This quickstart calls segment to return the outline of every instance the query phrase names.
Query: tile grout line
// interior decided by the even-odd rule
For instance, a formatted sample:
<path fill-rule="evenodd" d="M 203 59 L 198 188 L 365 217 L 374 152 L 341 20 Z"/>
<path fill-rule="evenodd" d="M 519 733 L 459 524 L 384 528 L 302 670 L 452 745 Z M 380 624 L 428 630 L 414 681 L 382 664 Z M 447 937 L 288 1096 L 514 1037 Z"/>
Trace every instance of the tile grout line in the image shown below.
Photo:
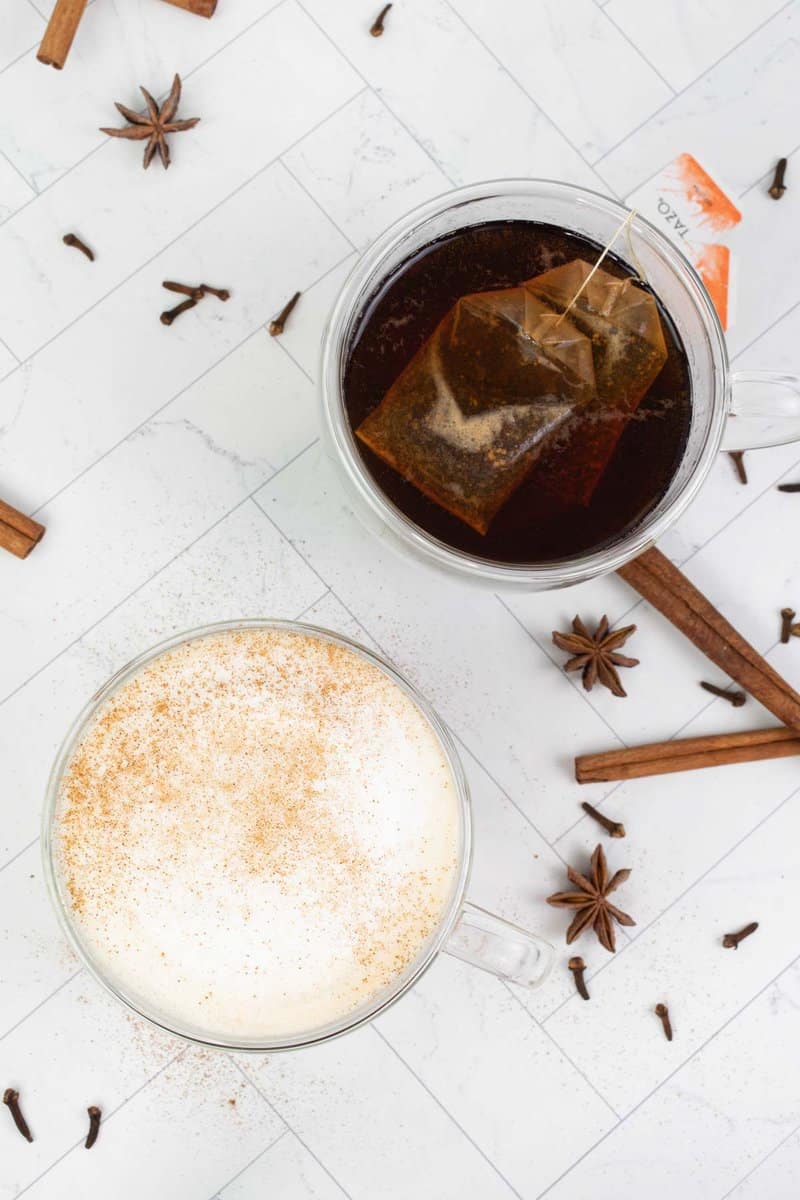
<path fill-rule="evenodd" d="M 725 1193 L 719 1200 L 726 1200 L 745 1182 L 749 1179 L 778 1151 L 793 1137 L 797 1135 L 800 1130 L 800 1125 L 797 1125 L 762 1158 Z"/>
<path fill-rule="evenodd" d="M 638 930 L 614 957 L 608 959 L 592 973 L 592 978 L 598 976 L 626 952 L 636 946 L 642 935 L 651 930 L 681 901 L 709 875 L 725 862 L 728 858 L 796 796 L 800 795 L 800 787 L 795 787 L 789 794 L 785 796 L 767 813 L 762 817 L 715 861 L 693 880 L 656 915 Z M 542 1019 L 542 1025 L 546 1024 L 563 1008 L 575 1000 L 575 995 L 570 995 Z"/>
<path fill-rule="evenodd" d="M 352 240 L 324 208 L 302 180 L 300 180 L 289 164 L 285 160 L 283 153 L 280 158 L 280 163 L 296 184 L 302 190 L 317 209 L 336 229 L 348 244 L 353 252 L 359 253 L 358 248 Z M 348 104 L 353 102 L 365 94 L 370 89 L 366 86 L 348 101 Z M 287 150 L 286 154 L 291 153 Z"/>
<path fill-rule="evenodd" d="M 605 6 L 598 6 L 605 17 L 637 54 L 641 59 L 656 75 L 664 84 L 672 94 L 673 100 L 677 94 L 676 89 L 628 34 L 624 27 L 619 24 L 609 12 Z"/>
<path fill-rule="evenodd" d="M 578 1075 L 583 1079 L 590 1089 L 610 1111 L 615 1119 L 615 1127 L 623 1123 L 623 1119 L 611 1103 L 557 1041 L 543 1023 L 537 1020 L 509 985 L 507 980 L 503 979 L 501 981 L 509 994 L 535 1025 L 548 1039 L 558 1054 L 564 1058 Z"/>
<path fill-rule="evenodd" d="M 279 475 L 319 440 L 315 439 L 272 473 L 268 478 L 262 481 L 247 495 L 243 497 L 226 512 L 179 550 L 102 615 L 10 692 L 0 699 L 0 708 L 20 691 L 114 612 L 146 586 L 203 538 L 245 504 L 254 497 L 255 493 Z"/>
<path fill-rule="evenodd" d="M 262 320 L 255 328 L 246 333 L 242 339 L 228 349 L 214 362 L 174 393 L 157 408 L 146 416 L 141 422 L 126 433 L 36 507 L 31 515 L 37 515 L 116 450 L 152 422 L 171 405 L 225 362 L 236 352 L 265 328 Z M 309 291 L 322 282 L 350 258 L 352 252 L 349 253 L 335 263 L 305 289 Z M 313 385 L 314 382 L 299 365 L 285 346 L 280 346 L 283 350 Z M 280 345 L 280 339 L 273 339 Z"/>
<path fill-rule="evenodd" d="M 26 201 L 7 216 L 0 221 L 0 227 L 38 197 L 39 194 L 30 180 L 25 176 L 17 165 L 8 155 L 5 150 L 0 149 L 0 156 L 16 174 L 25 185 L 28 190 L 33 193 Z"/>
<path fill-rule="evenodd" d="M 787 972 L 800 961 L 800 955 L 797 955 L 774 976 L 739 1009 L 733 1014 L 712 1034 L 691 1053 L 687 1059 L 666 1076 L 629 1111 L 625 1115 L 620 1122 L 621 1126 L 627 1121 L 663 1087 L 677 1074 L 695 1059 L 734 1021 L 740 1016 Z M 586 1150 L 572 1165 L 535 1198 L 541 1200 L 563 1179 L 616 1130 L 611 1129 Z"/>
<path fill-rule="evenodd" d="M 25 1023 L 38 1011 L 45 1005 L 51 1001 L 55 996 L 65 988 L 84 971 L 84 966 L 79 966 L 72 974 L 55 988 L 23 1016 L 5 1031 L 0 1037 L 0 1043 L 6 1039 Z"/>
<path fill-rule="evenodd" d="M 451 187 L 459 186 L 450 173 L 444 166 L 420 140 L 401 117 L 392 109 L 381 94 L 379 94 L 370 84 L 370 91 L 373 96 L 394 121 L 400 126 L 430 163 L 444 178 Z"/>
<path fill-rule="evenodd" d="M 123 1108 L 160 1075 L 176 1062 L 185 1051 L 179 1050 L 173 1057 L 113 1109 L 103 1116 L 103 1124 L 107 1123 Z M 17 1193 L 15 1200 L 29 1190 L 77 1148 L 83 1145 L 85 1141 L 85 1133 L 71 1145 L 42 1172 L 34 1179 Z"/>
<path fill-rule="evenodd" d="M 444 167 L 419 140 L 405 122 L 372 86 L 362 72 L 344 52 L 327 31 L 306 8 L 302 0 L 295 0 L 298 6 L 344 60 L 359 77 L 367 88 L 372 92 L 383 106 L 404 130 L 426 156 L 442 173 L 452 186 L 456 186 L 454 179 Z"/>
<path fill-rule="evenodd" d="M 302 611 L 292 618 L 293 621 L 300 622 L 311 610 L 324 601 L 326 597 L 332 593 L 329 587 L 311 603 L 305 607 Z M 263 516 L 263 510 L 259 509 L 259 511 Z"/>
<path fill-rule="evenodd" d="M 493 773 L 470 747 L 461 735 L 450 729 L 453 737 L 475 761 L 487 777 L 502 795 L 541 840 L 546 845 L 550 848 L 563 865 L 566 865 L 565 861 L 548 837 L 538 827 L 530 816 L 520 806 L 496 778 Z"/>
<path fill-rule="evenodd" d="M 101 149 L 113 140 L 110 136 L 106 136 L 79 159 L 66 168 L 58 177 L 41 189 L 37 189 L 31 181 L 9 160 L 23 179 L 34 192 L 33 196 L 0 223 L 0 227 L 26 208 L 37 199 L 49 191 Z M 207 58 L 200 62 L 188 72 L 181 76 L 182 83 L 191 78 L 219 55 L 247 34 L 262 21 L 267 19 L 286 4 L 290 0 L 278 0 L 277 4 L 262 14 L 232 37 L 228 42 L 220 46 Z M 36 42 L 22 53 L 14 62 L 18 62 L 34 51 L 40 43 Z M 168 94 L 165 90 L 156 97 L 159 101 Z M 9 63 L 0 74 L 4 74 L 15 63 Z M 95 0 L 89 0 L 90 5 Z"/>
<path fill-rule="evenodd" d="M 536 109 L 549 123 L 554 130 L 558 133 L 589 170 L 593 170 L 592 165 L 581 150 L 577 147 L 551 116 L 531 94 L 504 62 L 488 45 L 458 10 L 454 8 L 450 0 L 442 0 L 447 6 L 456 18 L 479 44 Z"/>
<path fill-rule="evenodd" d="M 267 1154 L 285 1137 L 290 1134 L 290 1130 L 284 1123 L 285 1127 L 273 1140 L 252 1159 L 240 1169 L 223 1185 L 217 1188 L 210 1198 L 210 1200 L 222 1200 L 223 1193 L 229 1187 L 256 1163 Z M 257 1090 L 251 1082 L 250 1086 Z"/>
<path fill-rule="evenodd" d="M 0 873 L 9 867 L 30 849 L 39 841 L 39 834 L 21 849 L 12 855 L 13 856 L 0 865 Z"/>
<path fill-rule="evenodd" d="M 655 110 L 644 120 L 605 152 L 591 165 L 595 168 L 606 158 L 615 151 L 651 121 L 658 116 L 677 99 L 683 96 L 686 92 L 716 69 L 722 62 L 733 54 L 771 22 L 778 19 L 783 12 L 794 4 L 796 0 L 786 0 L 779 10 L 773 13 L 758 25 L 749 31 L 747 35 L 707 67 L 697 76 L 678 91 L 664 104 Z"/>
<path fill-rule="evenodd" d="M 800 300 L 793 304 L 777 317 L 767 326 L 762 330 L 749 342 L 738 350 L 731 358 L 731 362 L 734 363 L 745 353 L 749 350 L 789 315 L 797 309 L 800 304 Z"/>
<path fill-rule="evenodd" d="M 430 1088 L 378 1027 L 374 1020 L 371 1024 L 371 1029 L 384 1044 L 389 1049 L 440 1109 L 456 1127 L 518 1200 L 524 1200 L 521 1195 L 499 1168 Z"/>
<path fill-rule="evenodd" d="M 0 339 L 0 347 L 6 350 L 10 357 L 14 359 L 16 366 L 11 368 L 2 378 L 4 379 L 15 371 L 17 367 L 21 365 L 21 361 L 16 354 L 6 343 L 1 337 Z"/>
<path fill-rule="evenodd" d="M 291 1133 L 310 1156 L 319 1166 L 348 1200 L 352 1200 L 350 1194 L 287 1119 L 281 1113 L 268 1097 L 259 1085 L 251 1076 L 237 1059 L 229 1055 L 229 1060 L 239 1072 L 249 1085 L 253 1087 L 273 1114 L 285 1125 L 287 1131 Z"/>

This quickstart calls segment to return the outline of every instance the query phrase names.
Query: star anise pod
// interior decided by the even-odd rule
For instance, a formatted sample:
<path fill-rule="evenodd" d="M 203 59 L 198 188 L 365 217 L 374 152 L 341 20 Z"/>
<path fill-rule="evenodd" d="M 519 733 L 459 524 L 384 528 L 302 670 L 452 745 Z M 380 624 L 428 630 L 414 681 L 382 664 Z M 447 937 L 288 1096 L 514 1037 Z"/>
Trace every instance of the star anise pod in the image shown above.
<path fill-rule="evenodd" d="M 110 136 L 131 140 L 147 140 L 143 161 L 144 168 L 148 168 L 157 150 L 165 169 L 170 166 L 170 153 L 166 138 L 167 134 L 192 129 L 201 118 L 191 118 L 183 120 L 174 120 L 181 98 L 181 78 L 176 74 L 169 94 L 161 107 L 144 87 L 140 87 L 147 106 L 147 113 L 140 114 L 116 101 L 115 106 L 122 116 L 132 124 L 122 128 L 101 128 L 101 132 Z"/>
<path fill-rule="evenodd" d="M 636 630 L 637 625 L 630 625 L 610 632 L 608 618 L 603 616 L 594 634 L 590 634 L 580 618 L 576 616 L 572 623 L 573 634 L 563 634 L 554 630 L 552 637 L 555 645 L 574 656 L 565 663 L 565 671 L 581 670 L 584 689 L 590 691 L 597 680 L 617 696 L 624 698 L 627 694 L 622 685 L 616 667 L 632 667 L 638 665 L 639 661 L 616 652 Z"/>
<path fill-rule="evenodd" d="M 608 896 L 630 876 L 630 869 L 620 869 L 609 879 L 606 859 L 602 846 L 598 844 L 591 858 L 590 879 L 584 876 L 571 867 L 567 867 L 568 879 L 579 891 L 555 893 L 546 899 L 550 905 L 578 910 L 567 931 L 566 942 L 570 944 L 591 925 L 601 944 L 612 953 L 616 950 L 613 920 L 624 926 L 633 926 L 637 923 L 628 915 L 617 908 L 608 900 Z"/>

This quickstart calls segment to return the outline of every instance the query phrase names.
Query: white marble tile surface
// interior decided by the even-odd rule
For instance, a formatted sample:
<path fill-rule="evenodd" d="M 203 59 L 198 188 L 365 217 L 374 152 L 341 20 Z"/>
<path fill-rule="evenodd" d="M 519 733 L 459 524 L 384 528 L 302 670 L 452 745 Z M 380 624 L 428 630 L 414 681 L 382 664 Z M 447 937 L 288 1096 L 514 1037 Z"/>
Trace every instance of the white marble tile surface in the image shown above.
<path fill-rule="evenodd" d="M 219 1193 L 219 1200 L 264 1200 L 268 1197 L 290 1197 L 294 1200 L 342 1200 L 346 1195 L 297 1137 L 287 1131 Z"/>
<path fill-rule="evenodd" d="M 609 0 L 604 9 L 607 16 L 618 25 L 674 89 L 679 90 L 690 84 L 716 62 L 749 38 L 758 27 L 785 6 L 785 0 L 758 0 L 745 4 L 730 4 L 723 0 L 675 0 L 671 4 L 644 6 L 633 0 Z"/>
<path fill-rule="evenodd" d="M 745 40 L 695 78 L 674 99 L 597 162 L 596 169 L 603 179 L 624 197 L 682 152 L 690 152 L 737 197 L 770 167 L 779 156 L 787 154 L 799 143 L 796 114 L 790 83 L 796 75 L 800 46 L 797 35 L 800 24 L 800 10 L 792 0 Z M 671 2 L 664 7 L 671 16 L 677 6 Z M 749 14 L 753 6 L 734 6 Z"/>
<path fill-rule="evenodd" d="M 502 175 L 552 176 L 624 196 L 677 154 L 689 150 L 731 187 L 744 219 L 730 237 L 738 286 L 729 343 L 736 370 L 800 370 L 797 74 L 800 2 L 577 0 L 404 0 L 391 8 L 382 39 L 369 37 L 373 0 L 222 0 L 210 22 L 155 0 L 93 0 L 64 72 L 45 70 L 34 54 L 53 0 L 6 0 L 0 51 L 0 496 L 47 523 L 47 537 L 26 562 L 0 557 L 0 1085 L 19 1087 L 36 1142 L 28 1146 L 0 1110 L 0 1200 L 139 1200 L 143 1195 L 176 1200 L 586 1200 L 725 1200 L 794 1200 L 800 1185 L 800 1110 L 792 1057 L 800 1035 L 799 869 L 800 779 L 796 758 L 585 788 L 573 782 L 573 755 L 648 740 L 756 727 L 774 720 L 752 700 L 737 711 L 699 690 L 699 680 L 726 681 L 618 578 L 597 580 L 565 593 L 478 592 L 412 562 L 362 527 L 321 444 L 316 385 L 320 340 L 331 304 L 359 251 L 404 211 L 453 185 Z M 379 1022 L 328 1046 L 287 1056 L 236 1058 L 190 1048 L 128 1014 L 82 971 L 48 903 L 39 846 L 41 808 L 52 758 L 76 712 L 117 667 L 160 639 L 202 623 L 253 615 L 299 617 L 341 631 L 392 658 L 436 706 L 453 729 L 472 791 L 475 849 L 470 898 L 556 944 L 556 967 L 545 988 L 528 993 L 445 957 Z M 800 608 L 799 499 L 774 490 L 780 479 L 800 481 L 800 446 L 748 454 L 749 486 L 742 487 L 725 457 L 662 547 L 798 689 L 800 642 L 777 645 L 780 607 Z M 566 915 L 544 903 L 602 839 L 612 867 L 632 868 L 618 901 L 636 920 L 611 956 L 588 937 L 566 950 Z M 624 701 L 566 678 L 550 635 L 576 615 L 636 624 Z M 163 95 L 175 70 L 184 76 L 183 115 L 201 115 L 197 129 L 174 138 L 174 166 L 141 171 L 141 146 L 103 138 L 116 99 L 135 104 L 140 82 Z M 210 299 L 166 330 L 166 278 L 230 287 L 227 305 Z M 579 805 L 588 798 L 626 826 L 627 838 L 611 841 Z M 765 192 L 777 156 L 790 155 L 789 190 L 778 205 Z M 303 294 L 282 338 L 270 339 L 264 326 L 296 289 Z M 578 998 L 566 963 L 573 949 L 585 957 L 591 1002 Z M 721 949 L 720 936 L 755 918 L 761 927 L 738 951 Z M 85 1153 L 86 1107 L 98 1102 L 105 1115 L 97 1147 Z M 97 250 L 93 265 L 61 244 L 72 229 Z M 676 1036 L 667 1044 L 651 1009 L 668 1001 Z"/>
<path fill-rule="evenodd" d="M 671 99 L 674 92 L 643 57 L 639 50 L 591 0 L 575 0 L 566 6 L 557 0 L 507 0 L 500 22 L 492 7 L 481 0 L 452 0 L 454 8 L 586 159 L 593 162 L 624 138 L 632 129 Z M 611 74 L 625 75 L 625 90 L 607 86 Z"/>

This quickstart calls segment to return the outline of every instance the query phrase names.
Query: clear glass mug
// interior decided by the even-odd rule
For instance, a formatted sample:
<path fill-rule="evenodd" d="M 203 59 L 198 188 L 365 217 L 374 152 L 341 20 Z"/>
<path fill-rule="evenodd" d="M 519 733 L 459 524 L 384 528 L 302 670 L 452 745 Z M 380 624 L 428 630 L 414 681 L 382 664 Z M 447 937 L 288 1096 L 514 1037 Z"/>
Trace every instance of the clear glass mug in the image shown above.
<path fill-rule="evenodd" d="M 732 373 L 720 321 L 701 279 L 679 250 L 645 219 L 637 216 L 630 225 L 630 240 L 622 236 L 613 246 L 614 254 L 645 275 L 679 330 L 688 358 L 692 384 L 692 420 L 684 457 L 665 495 L 637 526 L 603 549 L 536 565 L 504 565 L 457 551 L 420 529 L 389 501 L 367 472 L 343 409 L 342 380 L 353 326 L 378 286 L 408 257 L 447 232 L 488 221 L 519 219 L 548 223 L 586 236 L 602 245 L 608 243 L 630 211 L 613 198 L 555 181 L 522 179 L 488 182 L 458 189 L 425 203 L 395 223 L 365 251 L 349 275 L 333 307 L 323 340 L 321 370 L 323 422 L 329 453 L 342 470 L 355 503 L 355 511 L 376 534 L 419 558 L 462 576 L 497 587 L 536 590 L 567 586 L 616 570 L 651 546 L 680 516 L 698 493 L 719 450 L 756 448 L 800 440 L 800 377 L 768 372 Z"/>
<path fill-rule="evenodd" d="M 260 618 L 211 624 L 167 639 L 128 663 L 95 694 L 79 714 L 62 743 L 51 770 L 43 813 L 42 844 L 44 872 L 50 895 L 63 930 L 87 969 L 107 990 L 131 1010 L 158 1027 L 191 1042 L 216 1049 L 269 1053 L 319 1044 L 353 1030 L 380 1015 L 418 981 L 441 951 L 491 972 L 501 978 L 533 989 L 543 983 L 551 971 L 555 952 L 550 944 L 532 933 L 466 900 L 471 865 L 472 833 L 470 793 L 462 765 L 450 732 L 424 698 L 390 663 L 346 637 L 309 624 L 273 619 Z M 150 661 L 188 641 L 239 629 L 281 629 L 319 638 L 355 652 L 384 673 L 409 696 L 433 729 L 450 769 L 460 804 L 460 856 L 450 901 L 437 928 L 408 967 L 389 986 L 366 1003 L 327 1025 L 275 1038 L 229 1039 L 210 1030 L 181 1025 L 148 1002 L 147 996 L 123 990 L 99 965 L 75 925 L 57 867 L 54 835 L 61 780 L 76 745 L 101 706 Z"/>

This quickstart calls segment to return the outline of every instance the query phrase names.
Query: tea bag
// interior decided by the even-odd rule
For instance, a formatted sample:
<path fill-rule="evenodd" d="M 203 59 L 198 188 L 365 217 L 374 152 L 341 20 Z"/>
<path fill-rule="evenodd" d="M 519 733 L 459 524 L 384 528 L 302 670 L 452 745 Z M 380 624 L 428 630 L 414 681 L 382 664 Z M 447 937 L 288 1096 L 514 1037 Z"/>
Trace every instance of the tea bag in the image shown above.
<path fill-rule="evenodd" d="M 597 391 L 596 399 L 563 429 L 558 444 L 537 467 L 537 479 L 567 504 L 588 504 L 629 420 L 666 362 L 667 350 L 655 298 L 630 278 L 618 278 L 599 268 L 592 273 L 592 265 L 578 259 L 527 281 L 525 288 L 568 319 L 592 340 Z"/>
<path fill-rule="evenodd" d="M 357 436 L 420 491 L 483 535 L 494 516 L 531 470 L 548 439 L 580 408 L 590 403 L 596 392 L 591 342 L 573 323 L 522 287 L 466 295 L 455 304 L 388 391 L 381 403 L 357 428 Z"/>

